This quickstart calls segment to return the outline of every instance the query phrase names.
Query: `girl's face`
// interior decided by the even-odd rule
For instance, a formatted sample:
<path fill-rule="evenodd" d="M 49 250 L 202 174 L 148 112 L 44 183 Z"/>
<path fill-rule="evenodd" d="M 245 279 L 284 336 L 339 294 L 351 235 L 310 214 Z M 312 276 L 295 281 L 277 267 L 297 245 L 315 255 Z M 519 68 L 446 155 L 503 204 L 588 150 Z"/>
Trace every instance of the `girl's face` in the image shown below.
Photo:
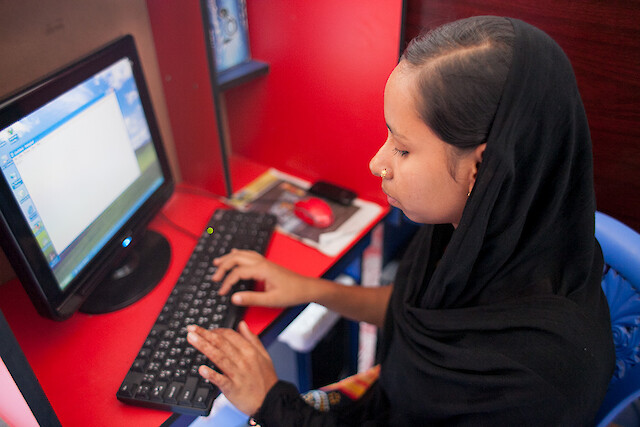
<path fill-rule="evenodd" d="M 401 62 L 391 74 L 386 84 L 384 96 L 384 114 L 388 129 L 388 138 L 370 162 L 370 170 L 375 176 L 380 176 L 384 168 L 388 172 L 382 180 L 382 189 L 391 205 L 400 208 L 408 218 L 416 222 L 432 224 L 451 223 L 455 226 L 459 223 L 466 201 L 475 181 L 475 176 L 484 145 L 453 162 L 453 148 L 437 137 L 435 133 L 424 123 L 419 115 L 415 98 L 417 87 L 415 80 L 417 73 Z"/>

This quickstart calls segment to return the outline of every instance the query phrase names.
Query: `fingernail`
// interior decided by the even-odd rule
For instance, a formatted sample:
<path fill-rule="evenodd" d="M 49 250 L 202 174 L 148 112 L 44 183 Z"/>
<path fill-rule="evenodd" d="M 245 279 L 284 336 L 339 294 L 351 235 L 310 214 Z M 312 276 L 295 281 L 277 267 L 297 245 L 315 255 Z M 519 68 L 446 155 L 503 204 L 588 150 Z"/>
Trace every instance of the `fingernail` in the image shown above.
<path fill-rule="evenodd" d="M 196 325 L 188 325 L 187 328 L 188 331 L 191 332 L 195 332 L 197 328 Z"/>
<path fill-rule="evenodd" d="M 242 302 L 242 297 L 240 295 L 236 294 L 234 294 L 231 298 L 232 302 L 235 304 L 241 304 Z"/>
<path fill-rule="evenodd" d="M 197 334 L 193 332 L 189 332 L 187 335 L 187 340 L 191 342 L 197 342 L 198 338 Z"/>
<path fill-rule="evenodd" d="M 204 365 L 201 365 L 198 369 L 199 374 L 204 378 L 207 379 L 210 377 L 208 367 Z"/>

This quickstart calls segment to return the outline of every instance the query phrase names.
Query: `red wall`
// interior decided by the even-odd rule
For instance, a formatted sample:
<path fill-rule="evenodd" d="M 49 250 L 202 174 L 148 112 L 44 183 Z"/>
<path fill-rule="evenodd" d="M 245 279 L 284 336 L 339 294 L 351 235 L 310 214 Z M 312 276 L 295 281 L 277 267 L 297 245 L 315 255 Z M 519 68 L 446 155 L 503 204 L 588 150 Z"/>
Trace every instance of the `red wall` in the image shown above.
<path fill-rule="evenodd" d="M 225 195 L 224 177 L 207 59 L 205 41 L 199 2 L 194 0 L 147 0 L 147 6 L 152 28 L 157 57 L 162 79 L 182 181 L 201 187 L 219 195 Z"/>
<path fill-rule="evenodd" d="M 402 0 L 367 2 L 356 0 L 335 0 L 304 2 L 247 0 L 252 57 L 270 64 L 269 74 L 224 93 L 231 150 L 235 154 L 310 180 L 325 179 L 354 189 L 363 197 L 386 203 L 379 188 L 380 181 L 369 174 L 368 163 L 386 137 L 383 113 L 383 91 L 387 77 L 397 62 L 399 52 L 402 11 Z M 224 194 L 218 140 L 198 1 L 147 0 L 173 133 L 183 180 L 219 194 Z"/>
<path fill-rule="evenodd" d="M 292 2 L 287 0 L 247 1 L 252 57 L 270 64 L 270 74 L 225 93 L 233 152 L 310 180 L 325 179 L 356 189 L 366 198 L 383 201 L 378 180 L 370 175 L 367 164 L 387 136 L 383 113 L 383 92 L 386 79 L 397 62 L 400 43 L 402 0 L 384 1 L 335 0 Z"/>

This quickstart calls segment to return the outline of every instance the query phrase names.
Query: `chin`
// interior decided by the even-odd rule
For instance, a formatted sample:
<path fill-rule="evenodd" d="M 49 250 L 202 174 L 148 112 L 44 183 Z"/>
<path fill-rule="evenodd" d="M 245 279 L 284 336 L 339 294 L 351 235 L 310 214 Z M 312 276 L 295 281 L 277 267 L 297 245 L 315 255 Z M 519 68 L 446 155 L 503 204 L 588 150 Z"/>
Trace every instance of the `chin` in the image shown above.
<path fill-rule="evenodd" d="M 420 215 L 413 212 L 408 212 L 407 210 L 400 208 L 408 219 L 416 223 L 424 224 L 428 224 L 431 222 L 425 221 L 424 217 L 420 216 Z"/>
<path fill-rule="evenodd" d="M 418 213 L 414 212 L 409 212 L 403 208 L 402 211 L 408 219 L 416 223 L 421 224 L 429 224 L 433 225 L 440 224 L 452 224 L 455 222 L 450 219 L 440 218 L 436 218 Z"/>

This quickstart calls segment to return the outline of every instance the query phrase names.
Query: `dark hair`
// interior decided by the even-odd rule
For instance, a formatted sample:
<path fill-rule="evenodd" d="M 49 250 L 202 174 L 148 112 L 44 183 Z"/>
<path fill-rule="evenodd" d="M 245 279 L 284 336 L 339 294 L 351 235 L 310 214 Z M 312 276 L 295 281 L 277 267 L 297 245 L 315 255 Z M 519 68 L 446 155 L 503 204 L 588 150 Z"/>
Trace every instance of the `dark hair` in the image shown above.
<path fill-rule="evenodd" d="M 411 41 L 401 57 L 409 66 L 418 69 L 419 94 L 416 99 L 420 114 L 425 123 L 444 141 L 461 150 L 475 147 L 486 141 L 501 95 L 511 63 L 515 35 L 512 24 L 505 18 L 489 16 L 479 16 L 456 21 L 434 29 L 415 38 Z"/>

